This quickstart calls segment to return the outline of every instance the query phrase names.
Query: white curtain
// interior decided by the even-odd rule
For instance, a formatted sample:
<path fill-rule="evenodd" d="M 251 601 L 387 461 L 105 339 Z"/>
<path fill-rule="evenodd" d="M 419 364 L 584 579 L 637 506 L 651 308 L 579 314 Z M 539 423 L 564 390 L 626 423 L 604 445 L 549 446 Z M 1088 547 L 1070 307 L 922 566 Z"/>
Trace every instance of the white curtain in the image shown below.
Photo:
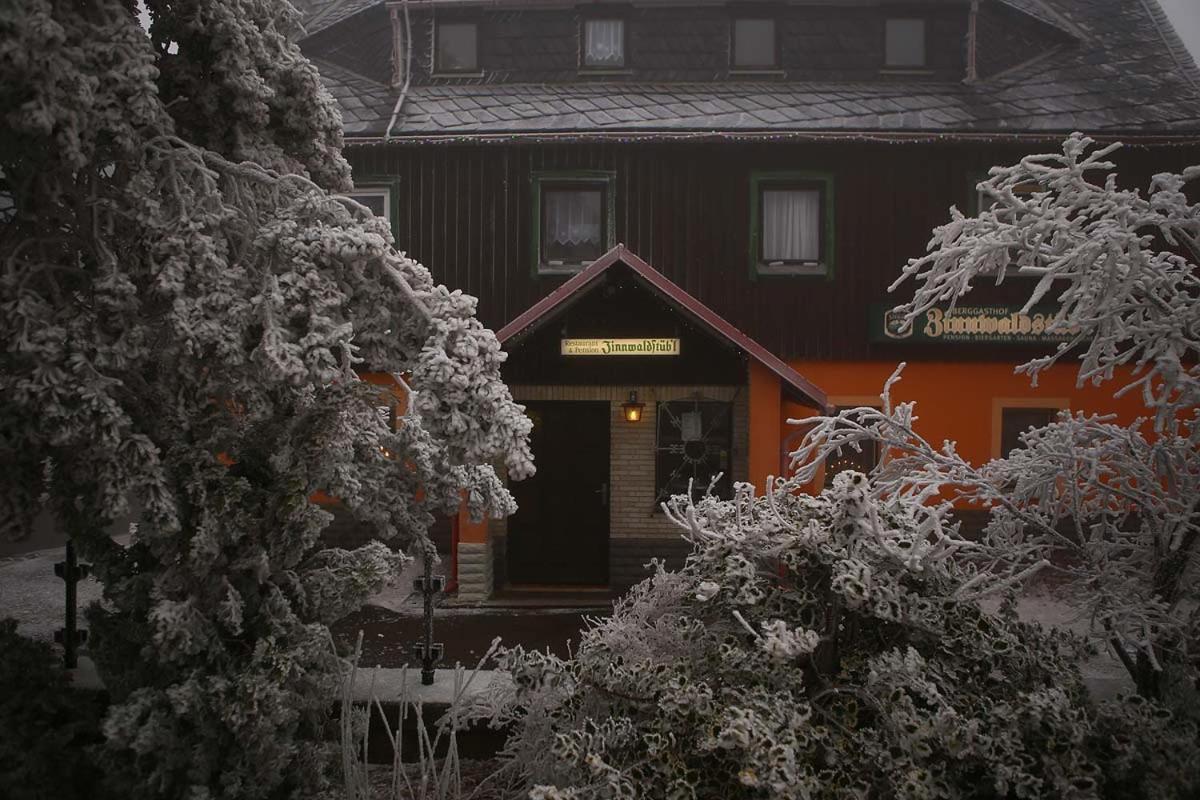
<path fill-rule="evenodd" d="M 623 22 L 619 20 L 588 20 L 585 26 L 585 64 L 595 66 L 621 66 L 623 62 Z"/>
<path fill-rule="evenodd" d="M 762 228 L 763 244 L 762 249 L 764 261 L 819 262 L 820 206 L 820 192 L 816 190 L 765 190 L 762 194 Z"/>
<path fill-rule="evenodd" d="M 593 244 L 599 246 L 601 234 L 601 191 L 549 191 L 545 193 L 547 237 L 549 241 L 562 245 L 573 246 L 584 244 Z"/>

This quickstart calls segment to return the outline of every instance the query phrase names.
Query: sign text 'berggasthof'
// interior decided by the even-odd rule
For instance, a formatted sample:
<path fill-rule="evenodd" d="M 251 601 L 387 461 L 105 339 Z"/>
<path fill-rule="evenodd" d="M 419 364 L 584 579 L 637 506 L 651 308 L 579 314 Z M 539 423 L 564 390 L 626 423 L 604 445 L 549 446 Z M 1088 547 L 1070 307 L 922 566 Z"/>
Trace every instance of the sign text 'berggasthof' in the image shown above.
<path fill-rule="evenodd" d="M 675 356 L 680 354 L 680 338 L 624 338 L 620 339 L 598 338 L 561 339 L 561 354 L 565 356 Z"/>

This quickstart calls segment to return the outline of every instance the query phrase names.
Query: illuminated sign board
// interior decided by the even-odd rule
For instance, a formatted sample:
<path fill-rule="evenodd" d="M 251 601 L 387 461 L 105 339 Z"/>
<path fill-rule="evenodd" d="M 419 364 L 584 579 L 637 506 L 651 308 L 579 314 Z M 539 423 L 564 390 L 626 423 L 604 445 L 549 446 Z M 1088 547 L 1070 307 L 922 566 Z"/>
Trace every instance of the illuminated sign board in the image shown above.
<path fill-rule="evenodd" d="M 680 338 L 628 338 L 618 339 L 596 338 L 561 339 L 561 354 L 565 356 L 676 356 L 680 354 Z"/>
<path fill-rule="evenodd" d="M 903 315 L 892 312 L 889 306 L 873 305 L 871 309 L 870 339 L 877 342 L 949 343 L 964 344 L 1031 344 L 1064 342 L 1072 339 L 1075 330 L 1048 330 L 1055 318 L 1056 308 L 1038 306 L 1025 313 L 1020 313 L 1020 307 L 1004 306 L 963 306 L 948 310 L 932 308 L 917 316 L 909 329 L 902 329 Z"/>

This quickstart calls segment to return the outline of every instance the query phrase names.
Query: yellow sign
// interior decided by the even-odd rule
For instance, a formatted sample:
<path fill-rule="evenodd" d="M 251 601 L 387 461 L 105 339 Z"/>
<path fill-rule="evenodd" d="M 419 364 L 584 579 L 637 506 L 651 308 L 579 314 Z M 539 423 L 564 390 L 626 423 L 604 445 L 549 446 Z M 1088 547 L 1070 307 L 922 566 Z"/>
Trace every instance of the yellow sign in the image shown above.
<path fill-rule="evenodd" d="M 604 339 L 599 338 L 587 339 L 561 339 L 561 354 L 565 356 L 675 356 L 680 354 L 680 340 L 675 338 Z"/>

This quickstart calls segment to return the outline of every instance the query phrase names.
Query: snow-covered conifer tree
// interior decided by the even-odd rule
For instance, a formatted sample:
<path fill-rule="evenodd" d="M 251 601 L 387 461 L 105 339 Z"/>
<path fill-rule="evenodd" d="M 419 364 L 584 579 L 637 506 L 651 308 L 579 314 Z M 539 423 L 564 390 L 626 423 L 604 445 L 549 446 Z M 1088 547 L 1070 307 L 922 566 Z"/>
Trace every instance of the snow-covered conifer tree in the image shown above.
<path fill-rule="evenodd" d="M 993 202 L 972 218 L 952 209 L 952 220 L 934 231 L 927 255 L 911 260 L 893 289 L 911 277 L 917 284 L 913 299 L 899 308 L 910 320 L 931 307 L 952 305 L 981 281 L 1001 282 L 1016 272 L 1035 277 L 1025 308 L 1052 301 L 1060 308 L 1049 330 L 1071 335 L 1055 351 L 1018 367 L 1035 382 L 1054 364 L 1078 363 L 1078 384 L 1110 385 L 1116 394 L 1139 393 L 1148 417 L 1126 426 L 1110 416 L 1064 413 L 1052 425 L 1024 433 L 1021 448 L 983 466 L 968 463 L 950 442 L 935 446 L 917 433 L 913 404 L 885 404 L 883 411 L 857 409 L 817 423 L 794 456 L 802 477 L 810 477 L 832 449 L 881 440 L 885 457 L 871 478 L 875 496 L 966 501 L 991 510 L 985 538 L 1000 550 L 988 573 L 997 580 L 1044 568 L 1061 573 L 1063 595 L 1090 618 L 1094 633 L 1123 661 L 1141 694 L 1155 698 L 1184 691 L 1192 700 L 1174 699 L 1194 708 L 1200 659 L 1200 600 L 1196 578 L 1200 533 L 1200 238 L 1200 206 L 1189 201 L 1184 189 L 1200 175 L 1200 167 L 1154 176 L 1147 192 L 1119 187 L 1109 155 L 1120 145 L 1094 149 L 1092 140 L 1076 133 L 1065 141 L 1061 153 L 1029 156 L 1011 167 L 995 167 L 978 189 Z M 1039 188 L 1030 195 L 1016 190 L 1032 182 Z"/>
<path fill-rule="evenodd" d="M 494 336 L 474 319 L 475 299 L 434 284 L 427 269 L 393 249 L 387 225 L 360 206 L 330 193 L 350 188 L 336 107 L 293 42 L 299 17 L 289 4 L 270 0 L 148 0 L 153 22 L 147 37 L 129 0 L 30 0 L 0 5 L 0 340 L 0 460 L 0 524 L 5 535 L 19 535 L 42 509 L 50 510 L 97 569 L 106 597 L 92 617 L 93 649 L 114 701 L 106 726 L 111 775 L 130 797 L 202 798 L 313 797 L 323 788 L 330 747 L 323 728 L 341 673 L 325 625 L 354 608 L 392 573 L 399 559 L 379 543 L 353 552 L 321 549 L 320 536 L 331 515 L 309 499 L 319 490 L 333 495 L 383 539 L 424 547 L 434 514 L 454 511 L 464 493 L 474 514 L 512 512 L 512 501 L 489 465 L 502 460 L 516 479 L 532 472 L 527 420 L 498 377 L 503 355 Z M 356 377 L 365 368 L 392 374 L 408 388 L 404 413 L 395 427 L 377 412 L 380 389 Z M 132 510 L 140 520 L 133 544 L 124 549 L 110 541 L 105 526 Z"/>

